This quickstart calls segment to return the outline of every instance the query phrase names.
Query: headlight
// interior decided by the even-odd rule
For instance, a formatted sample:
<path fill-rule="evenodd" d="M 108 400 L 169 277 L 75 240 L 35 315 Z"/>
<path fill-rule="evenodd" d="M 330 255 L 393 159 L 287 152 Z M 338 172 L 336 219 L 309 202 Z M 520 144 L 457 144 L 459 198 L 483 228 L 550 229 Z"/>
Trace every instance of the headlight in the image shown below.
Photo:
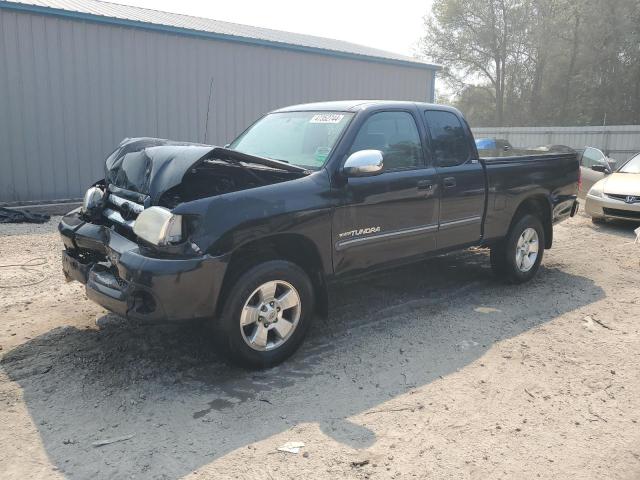
<path fill-rule="evenodd" d="M 596 182 L 589 191 L 587 195 L 595 197 L 602 198 L 603 196 L 604 181 L 602 180 L 597 182 Z"/>
<path fill-rule="evenodd" d="M 90 187 L 86 192 L 83 199 L 82 212 L 86 213 L 90 213 L 94 209 L 98 207 L 102 204 L 104 193 L 100 188 L 96 187 Z"/>
<path fill-rule="evenodd" d="M 142 211 L 135 221 L 133 229 L 134 233 L 140 238 L 155 245 L 162 246 L 179 243 L 183 240 L 182 221 L 182 216 L 173 214 L 166 208 L 154 206 Z"/>

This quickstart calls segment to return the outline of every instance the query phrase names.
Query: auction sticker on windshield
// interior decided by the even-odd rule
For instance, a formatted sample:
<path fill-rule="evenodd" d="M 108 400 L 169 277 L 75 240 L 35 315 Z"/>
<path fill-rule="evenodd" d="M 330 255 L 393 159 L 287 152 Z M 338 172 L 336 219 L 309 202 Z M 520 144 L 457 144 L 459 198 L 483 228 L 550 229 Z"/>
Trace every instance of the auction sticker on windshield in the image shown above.
<path fill-rule="evenodd" d="M 316 123 L 335 124 L 339 123 L 345 116 L 342 114 L 316 114 L 310 119 L 309 123 Z"/>

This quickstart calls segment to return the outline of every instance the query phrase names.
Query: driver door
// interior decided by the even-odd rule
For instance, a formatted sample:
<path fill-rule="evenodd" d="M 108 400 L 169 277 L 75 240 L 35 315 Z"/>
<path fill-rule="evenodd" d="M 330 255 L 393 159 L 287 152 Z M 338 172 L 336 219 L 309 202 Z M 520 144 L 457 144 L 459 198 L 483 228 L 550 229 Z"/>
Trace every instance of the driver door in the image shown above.
<path fill-rule="evenodd" d="M 421 134 L 415 116 L 417 112 L 396 110 L 373 112 L 362 124 L 347 155 L 364 150 L 380 150 L 383 155 L 383 172 L 373 176 L 347 178 L 345 184 L 336 188 L 340 203 L 333 213 L 333 246 L 334 272 L 339 275 L 383 264 L 391 264 L 435 249 L 439 205 L 436 172 L 434 167 L 426 164 Z"/>

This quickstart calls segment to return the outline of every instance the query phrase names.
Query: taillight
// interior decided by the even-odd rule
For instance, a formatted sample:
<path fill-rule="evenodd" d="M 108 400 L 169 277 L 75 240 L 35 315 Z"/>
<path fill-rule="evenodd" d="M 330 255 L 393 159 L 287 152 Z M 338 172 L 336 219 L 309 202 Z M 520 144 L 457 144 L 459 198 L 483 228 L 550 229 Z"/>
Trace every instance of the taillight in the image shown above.
<path fill-rule="evenodd" d="M 579 166 L 578 172 L 579 170 L 578 187 L 578 191 L 581 191 L 582 189 L 582 180 L 581 169 Z"/>

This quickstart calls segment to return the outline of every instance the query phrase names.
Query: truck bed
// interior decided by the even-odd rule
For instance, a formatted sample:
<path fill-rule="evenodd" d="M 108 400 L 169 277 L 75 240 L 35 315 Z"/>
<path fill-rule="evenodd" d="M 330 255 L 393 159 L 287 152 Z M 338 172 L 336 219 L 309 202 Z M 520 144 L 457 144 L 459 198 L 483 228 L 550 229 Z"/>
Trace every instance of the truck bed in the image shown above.
<path fill-rule="evenodd" d="M 553 216 L 552 221 L 556 222 L 570 215 L 579 179 L 578 157 L 576 153 L 541 153 L 537 151 L 520 150 L 507 152 L 501 155 L 481 157 L 480 161 L 484 165 L 487 178 L 487 203 L 483 238 L 487 241 L 504 236 L 509 228 L 510 220 L 523 199 L 537 195 L 546 202 L 551 201 Z M 540 168 L 540 164 L 545 164 L 545 168 Z M 547 192 L 551 193 L 550 198 Z"/>

